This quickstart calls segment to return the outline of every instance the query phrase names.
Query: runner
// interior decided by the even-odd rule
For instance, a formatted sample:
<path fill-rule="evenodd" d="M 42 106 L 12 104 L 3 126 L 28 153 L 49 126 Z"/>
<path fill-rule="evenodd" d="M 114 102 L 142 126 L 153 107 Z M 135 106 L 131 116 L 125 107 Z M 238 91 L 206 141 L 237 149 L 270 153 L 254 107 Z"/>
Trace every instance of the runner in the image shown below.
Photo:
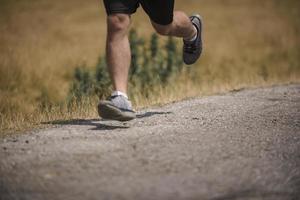
<path fill-rule="evenodd" d="M 128 35 L 131 19 L 131 15 L 136 12 L 137 8 L 141 5 L 144 10 L 150 18 L 152 25 L 158 34 L 166 36 L 173 36 L 183 38 L 183 62 L 188 65 L 195 63 L 198 59 L 202 51 L 202 38 L 201 40 L 202 22 L 199 15 L 193 15 L 189 18 L 184 12 L 178 11 L 174 11 L 174 0 L 104 0 L 104 3 L 107 15 L 107 29 L 106 52 L 106 60 L 113 85 L 114 91 L 108 101 L 100 101 L 98 108 L 99 115 L 103 118 L 121 121 L 126 121 L 134 119 L 136 116 L 132 108 L 132 105 L 127 96 L 127 88 L 128 74 L 131 60 L 130 43 L 129 45 Z"/>

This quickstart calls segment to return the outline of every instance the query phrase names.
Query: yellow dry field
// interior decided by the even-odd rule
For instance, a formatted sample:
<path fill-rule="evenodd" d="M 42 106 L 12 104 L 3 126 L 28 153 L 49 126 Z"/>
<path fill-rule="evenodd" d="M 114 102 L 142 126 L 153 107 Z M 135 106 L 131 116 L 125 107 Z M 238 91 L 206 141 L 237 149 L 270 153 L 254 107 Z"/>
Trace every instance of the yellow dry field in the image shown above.
<path fill-rule="evenodd" d="M 65 112 L 63 107 L 69 88 L 74 68 L 79 65 L 94 66 L 99 56 L 103 55 L 106 33 L 106 16 L 101 0 L 29 0 L 25 1 L 15 0 L 0 0 L 0 132 L 4 133 L 36 127 L 44 122 L 74 118 L 97 117 L 95 100 L 80 105 L 71 112 Z M 192 67 L 194 72 L 192 76 L 183 75 L 166 88 L 162 88 L 159 94 L 147 99 L 137 93 L 131 97 L 137 108 L 150 105 L 165 103 L 189 97 L 223 92 L 244 87 L 252 87 L 299 82 L 300 72 L 300 4 L 298 0 L 176 0 L 176 8 L 184 11 L 188 14 L 199 12 L 204 17 L 204 52 L 200 61 Z M 140 35 L 149 37 L 153 30 L 145 13 L 140 8 L 137 13 L 132 16 L 132 27 L 135 27 Z M 40 102 L 46 99 L 50 102 L 61 104 L 60 108 L 54 108 L 50 110 L 40 110 Z"/>

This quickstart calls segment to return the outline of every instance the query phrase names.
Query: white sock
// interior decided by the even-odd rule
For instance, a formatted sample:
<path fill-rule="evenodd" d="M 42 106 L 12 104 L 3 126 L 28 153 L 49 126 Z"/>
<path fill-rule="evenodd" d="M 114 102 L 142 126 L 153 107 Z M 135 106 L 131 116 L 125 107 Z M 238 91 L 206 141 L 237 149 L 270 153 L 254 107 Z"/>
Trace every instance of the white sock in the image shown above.
<path fill-rule="evenodd" d="M 121 96 L 119 95 L 123 96 L 128 99 L 128 98 L 127 94 L 124 93 L 120 91 L 113 91 L 111 95 L 112 96 Z"/>
<path fill-rule="evenodd" d="M 194 42 L 192 41 L 195 41 L 197 39 L 198 31 L 198 29 L 194 26 L 193 26 L 196 31 L 196 33 L 194 37 L 190 39 L 184 41 Z"/>

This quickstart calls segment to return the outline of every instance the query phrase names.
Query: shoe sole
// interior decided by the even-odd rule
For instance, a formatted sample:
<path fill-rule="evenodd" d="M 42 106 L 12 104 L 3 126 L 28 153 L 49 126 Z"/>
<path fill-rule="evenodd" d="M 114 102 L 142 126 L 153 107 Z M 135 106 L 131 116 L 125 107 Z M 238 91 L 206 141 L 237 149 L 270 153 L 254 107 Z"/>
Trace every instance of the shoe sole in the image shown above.
<path fill-rule="evenodd" d="M 121 121 L 128 121 L 132 120 L 136 118 L 136 116 L 134 112 L 127 111 L 123 111 L 116 107 L 112 105 L 111 104 L 109 101 L 102 101 L 104 102 L 100 102 L 98 106 L 98 112 L 100 117 L 104 119 L 107 119 Z"/>

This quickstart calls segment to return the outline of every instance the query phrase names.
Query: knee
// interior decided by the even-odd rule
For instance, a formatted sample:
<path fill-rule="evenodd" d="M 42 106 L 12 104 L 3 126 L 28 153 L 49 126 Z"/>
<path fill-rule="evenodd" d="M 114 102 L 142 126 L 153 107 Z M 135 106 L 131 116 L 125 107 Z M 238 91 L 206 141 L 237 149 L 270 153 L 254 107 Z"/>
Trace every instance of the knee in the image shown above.
<path fill-rule="evenodd" d="M 130 23 L 130 19 L 129 15 L 123 14 L 113 14 L 108 16 L 107 19 L 108 32 L 111 34 L 118 33 L 127 33 L 129 29 Z"/>
<path fill-rule="evenodd" d="M 164 36 L 167 36 L 171 34 L 171 25 L 163 25 L 153 24 L 153 26 L 157 33 Z"/>

